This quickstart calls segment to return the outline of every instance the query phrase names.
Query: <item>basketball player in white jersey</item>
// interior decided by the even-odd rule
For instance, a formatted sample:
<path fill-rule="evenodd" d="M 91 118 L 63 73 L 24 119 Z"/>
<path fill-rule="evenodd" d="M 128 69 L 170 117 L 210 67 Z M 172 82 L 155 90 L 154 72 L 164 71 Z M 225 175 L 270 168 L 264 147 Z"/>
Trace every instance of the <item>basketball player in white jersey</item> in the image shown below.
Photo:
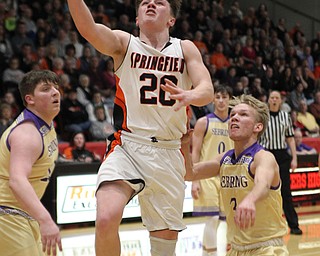
<path fill-rule="evenodd" d="M 289 255 L 286 247 L 283 241 L 283 237 L 287 232 L 287 228 L 285 220 L 282 216 L 281 179 L 280 180 L 279 168 L 273 154 L 265 150 L 257 141 L 268 125 L 269 113 L 268 106 L 260 101 L 249 95 L 243 95 L 230 102 L 233 107 L 230 113 L 229 132 L 229 136 L 234 142 L 234 149 L 228 151 L 217 156 L 212 160 L 196 163 L 193 172 L 188 168 L 188 173 L 185 179 L 201 179 L 211 177 L 220 174 L 221 184 L 221 193 L 225 209 L 228 228 L 228 237 L 231 244 L 231 248 L 226 255 L 235 256 L 251 256 L 270 255 L 285 256 Z"/>
<path fill-rule="evenodd" d="M 214 108 L 214 112 L 198 119 L 193 130 L 192 143 L 192 159 L 194 163 L 210 160 L 215 156 L 219 154 L 227 151 L 233 148 L 233 142 L 230 138 L 228 133 L 229 109 L 229 101 L 232 96 L 232 89 L 225 85 L 217 85 L 214 89 L 214 98 L 213 102 Z M 203 248 L 203 256 L 225 256 L 227 247 L 226 230 L 227 230 L 224 211 L 220 198 L 220 181 L 219 176 L 192 182 L 192 195 L 194 199 L 194 203 L 193 216 L 208 216 L 205 223 L 202 246 Z"/>
<path fill-rule="evenodd" d="M 111 56 L 115 62 L 116 90 L 114 110 L 114 122 L 116 131 L 110 140 L 107 154 L 98 172 L 97 191 L 96 239 L 95 246 L 97 255 L 120 256 L 120 243 L 118 231 L 124 207 L 133 196 L 139 194 L 142 221 L 150 233 L 151 254 L 165 256 L 175 255 L 175 248 L 178 232 L 186 228 L 182 218 L 183 214 L 185 161 L 180 149 L 182 136 L 187 132 L 187 119 L 186 106 L 190 104 L 200 106 L 210 103 L 213 97 L 213 87 L 209 73 L 203 64 L 200 52 L 191 41 L 169 37 L 169 29 L 174 25 L 182 0 L 136 0 L 137 15 L 136 23 L 139 28 L 139 38 L 122 31 L 112 30 L 101 24 L 96 23 L 83 0 L 68 0 L 69 9 L 76 26 L 82 36 L 103 54 Z"/>
<path fill-rule="evenodd" d="M 47 70 L 31 71 L 25 75 L 19 85 L 19 89 L 25 108 L 11 125 L 3 134 L 0 141 L 0 254 L 20 256 L 33 255 L 57 255 L 57 247 L 62 250 L 59 228 L 54 222 L 50 214 L 42 204 L 40 200 L 44 193 L 48 183 L 58 156 L 58 142 L 53 123 L 54 117 L 59 113 L 60 107 L 59 79 L 55 73 Z"/>

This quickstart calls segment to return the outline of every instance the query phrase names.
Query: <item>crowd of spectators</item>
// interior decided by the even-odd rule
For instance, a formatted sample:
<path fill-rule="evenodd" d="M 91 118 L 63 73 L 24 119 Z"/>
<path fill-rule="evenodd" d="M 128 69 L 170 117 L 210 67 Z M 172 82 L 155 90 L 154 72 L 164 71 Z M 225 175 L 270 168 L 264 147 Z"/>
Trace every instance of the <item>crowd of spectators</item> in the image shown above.
<path fill-rule="evenodd" d="M 225 7 L 222 1 L 209 1 L 185 0 L 175 26 L 171 31 L 172 36 L 193 41 L 200 51 L 214 83 L 226 84 L 233 88 L 233 95 L 250 94 L 265 102 L 271 90 L 279 90 L 283 98 L 285 111 L 297 111 L 297 121 L 304 136 L 318 136 L 320 119 L 320 31 L 312 38 L 306 38 L 303 30 L 298 23 L 293 27 L 287 27 L 285 17 L 280 18 L 276 21 L 271 19 L 266 5 L 262 3 L 258 6 L 252 6 L 245 10 L 241 9 L 240 1 L 234 0 L 230 7 Z M 70 16 L 65 1 L 59 0 L 35 1 L 0 0 L 0 132 L 9 125 L 22 108 L 22 104 L 18 94 L 18 84 L 25 73 L 34 69 L 49 69 L 57 73 L 62 79 L 61 89 L 62 101 L 61 112 L 55 121 L 59 139 L 69 141 L 73 133 L 83 132 L 89 140 L 104 140 L 112 131 L 112 120 L 113 100 L 115 92 L 115 79 L 112 59 L 99 53 L 79 35 Z M 135 0 L 88 1 L 87 2 L 96 21 L 115 29 L 122 29 L 137 36 L 138 29 L 135 24 Z M 207 113 L 207 108 L 193 108 L 197 119 Z"/>

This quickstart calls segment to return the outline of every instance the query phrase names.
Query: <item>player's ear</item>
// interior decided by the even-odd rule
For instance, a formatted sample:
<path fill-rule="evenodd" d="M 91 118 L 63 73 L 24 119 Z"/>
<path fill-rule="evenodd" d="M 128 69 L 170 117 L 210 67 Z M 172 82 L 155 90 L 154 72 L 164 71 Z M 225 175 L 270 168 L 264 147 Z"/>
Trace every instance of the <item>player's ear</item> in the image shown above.
<path fill-rule="evenodd" d="M 169 27 L 173 27 L 176 21 L 176 19 L 172 17 L 172 18 L 169 19 L 168 23 Z"/>
<path fill-rule="evenodd" d="M 139 24 L 138 17 L 136 17 L 136 26 L 139 27 Z"/>
<path fill-rule="evenodd" d="M 25 96 L 25 100 L 28 105 L 30 105 L 34 104 L 34 100 L 32 95 L 28 94 L 26 95 Z"/>
<path fill-rule="evenodd" d="M 254 131 L 258 133 L 262 131 L 263 129 L 263 124 L 261 123 L 256 123 L 254 126 Z"/>

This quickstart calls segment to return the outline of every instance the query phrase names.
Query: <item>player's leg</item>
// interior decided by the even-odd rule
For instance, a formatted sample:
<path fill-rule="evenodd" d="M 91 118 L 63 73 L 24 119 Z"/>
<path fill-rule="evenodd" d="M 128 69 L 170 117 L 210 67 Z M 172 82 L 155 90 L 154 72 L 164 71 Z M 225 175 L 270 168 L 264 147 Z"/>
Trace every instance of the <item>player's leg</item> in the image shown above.
<path fill-rule="evenodd" d="M 150 234 L 151 256 L 174 256 L 178 234 L 178 232 L 186 228 L 182 218 L 183 214 L 183 206 L 185 194 L 185 186 L 184 177 L 185 169 L 183 156 L 178 148 L 174 150 L 170 149 L 158 148 L 154 147 L 150 149 L 151 154 L 149 163 L 150 167 L 145 169 L 151 179 L 145 179 L 147 184 L 151 184 L 150 186 L 146 186 L 141 195 L 139 193 L 139 200 L 141 211 L 142 220 Z"/>
<path fill-rule="evenodd" d="M 125 206 L 131 197 L 134 191 L 128 184 L 122 181 L 114 181 L 112 182 L 105 182 L 101 184 L 98 190 L 96 195 L 97 201 L 97 214 L 96 221 L 95 242 L 96 256 L 101 256 L 106 255 L 107 251 L 109 256 L 119 256 L 121 248 L 120 244 L 120 240 L 118 230 L 122 217 L 123 211 Z"/>
<path fill-rule="evenodd" d="M 208 217 L 205 223 L 205 225 L 203 235 L 203 256 L 216 256 L 217 250 L 217 229 L 219 221 L 219 216 L 211 216 L 213 217 Z"/>
<path fill-rule="evenodd" d="M 217 256 L 225 256 L 227 251 L 227 224 L 225 220 L 221 220 L 220 218 L 218 225 L 216 234 L 217 238 Z"/>
<path fill-rule="evenodd" d="M 150 251 L 152 256 L 175 256 L 175 250 L 177 241 L 178 233 L 177 231 L 167 230 L 158 230 L 160 231 L 156 231 L 150 232 L 150 241 L 151 251 Z"/>

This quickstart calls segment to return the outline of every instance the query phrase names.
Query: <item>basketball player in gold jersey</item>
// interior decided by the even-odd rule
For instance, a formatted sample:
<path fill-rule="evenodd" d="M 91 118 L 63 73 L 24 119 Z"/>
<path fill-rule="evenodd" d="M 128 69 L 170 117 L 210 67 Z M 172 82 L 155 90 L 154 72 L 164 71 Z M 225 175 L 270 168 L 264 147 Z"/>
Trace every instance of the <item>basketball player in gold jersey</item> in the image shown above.
<path fill-rule="evenodd" d="M 232 89 L 224 85 L 217 85 L 214 89 L 214 98 L 213 102 L 214 108 L 214 112 L 198 119 L 195 125 L 192 138 L 192 159 L 194 163 L 210 160 L 215 156 L 219 154 L 227 151 L 233 148 L 233 142 L 229 137 L 228 130 L 229 112 L 229 101 L 232 96 Z M 192 195 L 194 199 L 194 203 L 193 216 L 209 216 L 206 220 L 203 235 L 203 256 L 225 256 L 227 245 L 225 215 L 220 198 L 220 178 L 217 176 L 209 179 L 204 179 L 197 181 L 193 181 L 192 186 Z"/>
<path fill-rule="evenodd" d="M 58 156 L 58 143 L 56 133 L 53 124 L 54 117 L 59 113 L 60 107 L 59 79 L 55 73 L 47 70 L 33 71 L 26 74 L 19 85 L 19 89 L 25 108 L 13 123 L 3 134 L 0 141 L 0 255 L 24 256 L 57 255 L 56 247 L 62 250 L 59 228 L 51 218 L 50 214 L 42 204 L 40 200 L 45 191 L 54 168 L 54 164 Z"/>
<path fill-rule="evenodd" d="M 230 102 L 232 109 L 230 113 L 229 130 L 229 136 L 234 142 L 234 148 L 223 154 L 218 155 L 212 160 L 195 164 L 192 171 L 188 167 L 187 180 L 208 178 L 220 174 L 221 184 L 221 192 L 226 214 L 228 229 L 227 235 L 231 245 L 231 250 L 226 254 L 232 256 L 249 256 L 272 255 L 285 256 L 289 255 L 286 247 L 283 241 L 283 237 L 287 232 L 287 228 L 285 220 L 282 216 L 282 201 L 280 189 L 281 183 L 279 172 L 279 168 L 273 155 L 269 152 L 265 150 L 257 143 L 258 139 L 265 130 L 268 124 L 269 112 L 267 105 L 249 95 L 242 95 Z"/>

